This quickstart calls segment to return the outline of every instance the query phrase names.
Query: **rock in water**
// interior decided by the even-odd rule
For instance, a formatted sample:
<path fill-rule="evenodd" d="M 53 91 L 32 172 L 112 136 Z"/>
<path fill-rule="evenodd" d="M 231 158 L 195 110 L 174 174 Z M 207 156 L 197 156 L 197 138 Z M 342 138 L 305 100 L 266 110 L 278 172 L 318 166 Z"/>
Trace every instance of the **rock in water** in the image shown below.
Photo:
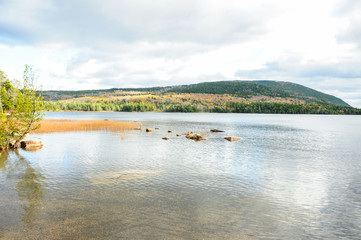
<path fill-rule="evenodd" d="M 197 141 L 206 140 L 208 139 L 202 137 L 200 134 L 196 134 L 192 132 L 188 132 L 186 135 L 186 138 Z"/>
<path fill-rule="evenodd" d="M 194 134 L 193 132 L 189 132 L 186 134 L 186 138 L 190 139 Z"/>
<path fill-rule="evenodd" d="M 195 134 L 191 136 L 190 139 L 197 141 L 206 140 L 208 139 L 204 138 L 199 134 Z"/>
<path fill-rule="evenodd" d="M 153 132 L 154 130 L 150 128 L 146 128 L 146 132 Z"/>
<path fill-rule="evenodd" d="M 12 149 L 19 147 L 14 145 L 16 145 L 16 141 L 15 140 L 9 143 L 9 148 Z"/>
<path fill-rule="evenodd" d="M 240 140 L 242 138 L 238 137 L 227 137 L 223 138 L 231 142 Z"/>
<path fill-rule="evenodd" d="M 190 139 L 195 140 L 201 140 L 202 138 L 203 137 L 199 134 L 194 134 L 194 135 L 190 137 Z"/>
<path fill-rule="evenodd" d="M 223 130 L 213 129 L 209 130 L 212 132 L 225 132 Z"/>
<path fill-rule="evenodd" d="M 41 140 L 24 140 L 20 142 L 21 149 L 22 148 L 26 150 L 34 149 L 38 149 L 44 146 L 43 145 L 43 144 Z"/>
<path fill-rule="evenodd" d="M 169 140 L 169 137 L 164 137 L 161 139 L 165 140 Z"/>

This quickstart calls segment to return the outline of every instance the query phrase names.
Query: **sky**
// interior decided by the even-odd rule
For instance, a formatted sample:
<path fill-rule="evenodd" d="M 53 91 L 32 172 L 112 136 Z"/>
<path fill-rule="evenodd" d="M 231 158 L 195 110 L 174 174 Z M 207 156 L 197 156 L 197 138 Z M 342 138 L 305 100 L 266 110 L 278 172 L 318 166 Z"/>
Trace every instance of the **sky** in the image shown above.
<path fill-rule="evenodd" d="M 45 90 L 73 90 L 165 86 L 224 80 L 266 80 L 287 81 L 300 84 L 341 98 L 354 107 L 361 107 L 361 1 L 357 0 L 173 0 L 68 0 L 0 0 L 0 69 L 5 72 L 10 79 L 22 79 L 25 64 L 32 65 L 38 77 L 37 82 Z"/>

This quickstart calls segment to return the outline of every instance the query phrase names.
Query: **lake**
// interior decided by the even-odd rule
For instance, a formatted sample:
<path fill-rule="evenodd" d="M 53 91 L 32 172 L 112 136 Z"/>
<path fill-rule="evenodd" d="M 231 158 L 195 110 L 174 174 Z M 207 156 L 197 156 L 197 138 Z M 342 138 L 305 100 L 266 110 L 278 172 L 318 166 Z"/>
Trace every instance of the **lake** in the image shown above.
<path fill-rule="evenodd" d="M 112 132 L 102 131 L 32 134 L 31 139 L 41 139 L 45 146 L 40 150 L 35 152 L 20 150 L 0 153 L 0 239 L 361 239 L 361 116 L 232 114 L 190 113 L 158 113 L 60 112 L 46 114 L 46 119 L 100 119 L 137 121 L 144 125 L 142 131 Z M 167 131 L 182 133 L 192 131 L 202 133 L 208 140 L 196 142 Z M 241 141 L 229 142 L 225 140 L 226 135 L 242 137 Z M 143 130 L 147 127 L 160 129 L 148 134 Z M 208 133 L 213 128 L 225 130 L 221 133 Z M 170 137 L 167 142 L 162 137 Z"/>

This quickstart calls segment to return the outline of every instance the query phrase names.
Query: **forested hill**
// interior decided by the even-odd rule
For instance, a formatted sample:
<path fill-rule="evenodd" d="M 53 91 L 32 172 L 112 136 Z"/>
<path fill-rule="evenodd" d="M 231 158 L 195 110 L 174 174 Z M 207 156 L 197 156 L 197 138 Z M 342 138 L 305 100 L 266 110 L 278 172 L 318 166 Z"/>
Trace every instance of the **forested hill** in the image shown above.
<path fill-rule="evenodd" d="M 312 100 L 313 99 L 320 99 L 322 103 L 323 102 L 329 103 L 334 105 L 351 106 L 345 102 L 341 99 L 331 95 L 323 93 L 307 87 L 297 84 L 288 82 L 266 81 L 257 81 L 256 83 L 276 89 L 278 89 L 286 92 L 295 97 L 308 99 Z"/>
<path fill-rule="evenodd" d="M 345 102 L 338 98 L 301 85 L 288 82 L 270 81 L 263 80 L 257 81 L 240 81 L 229 81 L 207 82 L 195 84 L 163 87 L 143 88 L 116 88 L 104 90 L 65 91 L 44 91 L 42 94 L 46 100 L 58 100 L 70 98 L 74 98 L 88 96 L 98 96 L 104 94 L 110 95 L 117 92 L 122 91 L 149 92 L 154 94 L 175 93 L 194 93 L 217 94 L 227 94 L 248 99 L 257 96 L 276 98 L 291 98 L 304 101 L 307 103 L 312 103 L 332 105 L 350 106 Z"/>
<path fill-rule="evenodd" d="M 208 82 L 188 85 L 176 86 L 166 90 L 169 92 L 194 93 L 228 94 L 236 95 L 240 97 L 249 98 L 253 96 L 279 97 L 284 98 L 289 97 L 305 101 L 309 103 L 327 104 L 336 105 L 349 106 L 346 102 L 336 97 L 315 90 L 301 85 L 288 82 L 268 81 L 264 80 L 262 81 L 230 81 Z"/>

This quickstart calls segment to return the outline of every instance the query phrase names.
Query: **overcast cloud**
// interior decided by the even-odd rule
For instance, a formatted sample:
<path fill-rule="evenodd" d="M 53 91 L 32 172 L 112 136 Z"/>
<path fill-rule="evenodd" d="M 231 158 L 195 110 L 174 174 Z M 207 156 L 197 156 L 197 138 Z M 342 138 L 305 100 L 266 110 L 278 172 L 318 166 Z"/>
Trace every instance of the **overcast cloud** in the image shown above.
<path fill-rule="evenodd" d="M 298 1 L 276 0 L 272 1 L 266 0 L 243 1 L 237 0 L 184 0 L 180 1 L 110 0 L 78 0 L 66 1 L 44 0 L 0 0 L 0 69 L 6 72 L 11 79 L 15 78 L 20 79 L 25 64 L 33 64 L 39 76 L 38 82 L 46 89 L 94 89 L 118 87 L 138 87 L 161 86 L 233 79 L 243 79 L 248 80 L 265 79 L 295 82 L 340 97 L 353 106 L 361 107 L 361 19 L 361 2 L 356 0 L 303 0 Z"/>

